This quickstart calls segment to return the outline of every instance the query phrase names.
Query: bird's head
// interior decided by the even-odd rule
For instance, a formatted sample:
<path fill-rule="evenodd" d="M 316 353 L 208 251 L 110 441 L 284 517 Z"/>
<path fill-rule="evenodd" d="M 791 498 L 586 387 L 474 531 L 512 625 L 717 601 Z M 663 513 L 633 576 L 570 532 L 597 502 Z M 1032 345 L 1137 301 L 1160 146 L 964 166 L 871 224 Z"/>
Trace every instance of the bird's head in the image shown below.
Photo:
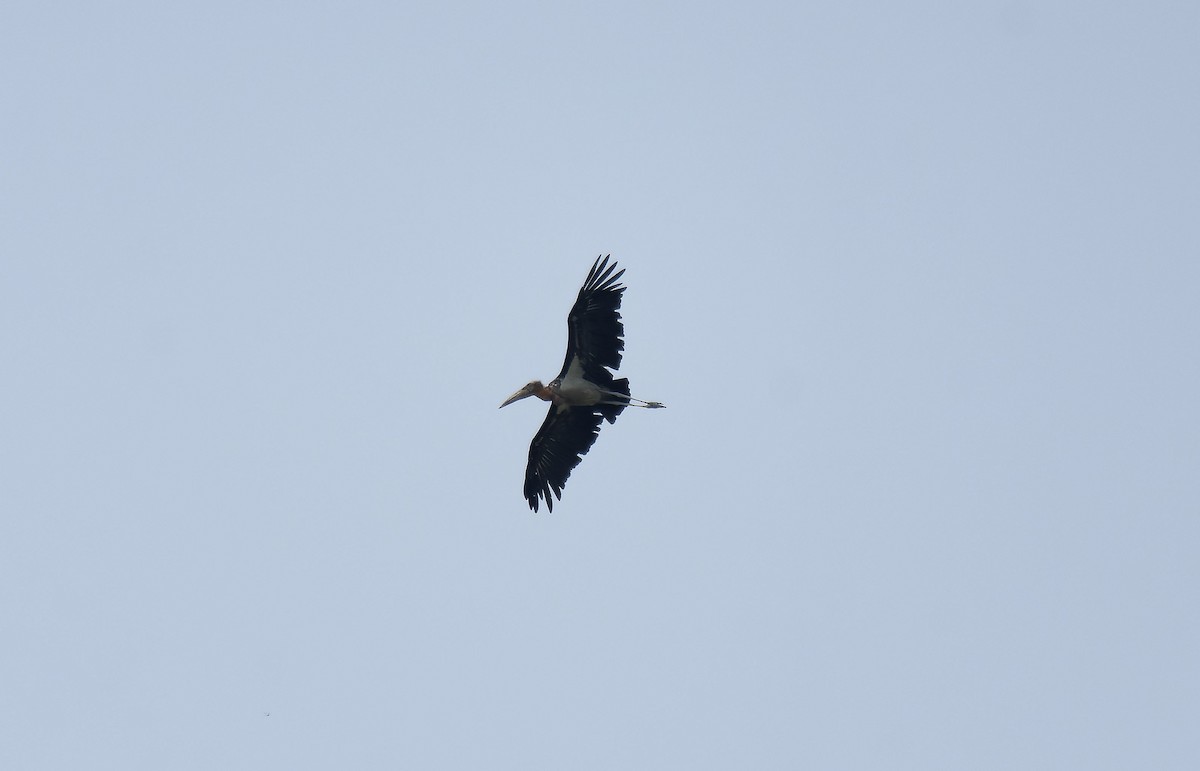
<path fill-rule="evenodd" d="M 543 383 L 539 380 L 533 380 L 507 398 L 500 406 L 501 408 L 520 400 L 534 395 L 538 395 L 543 391 L 544 387 Z"/>

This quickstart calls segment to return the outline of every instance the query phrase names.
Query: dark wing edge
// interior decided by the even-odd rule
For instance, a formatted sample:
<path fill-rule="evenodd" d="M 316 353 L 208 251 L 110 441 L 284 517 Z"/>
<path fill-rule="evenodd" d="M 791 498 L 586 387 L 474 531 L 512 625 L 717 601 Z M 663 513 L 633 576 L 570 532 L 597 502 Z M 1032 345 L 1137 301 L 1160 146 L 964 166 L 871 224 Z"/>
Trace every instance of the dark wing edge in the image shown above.
<path fill-rule="evenodd" d="M 553 511 L 554 498 L 561 500 L 562 490 L 571 473 L 595 442 L 603 417 L 591 407 L 576 407 L 563 410 L 552 404 L 546 418 L 531 443 L 524 487 L 524 495 L 533 511 L 538 512 L 540 499 L 545 501 L 549 512 Z"/>
<path fill-rule="evenodd" d="M 626 271 L 617 269 L 617 261 L 609 262 L 610 254 L 597 258 L 586 279 L 568 316 L 568 345 L 563 367 L 558 377 L 565 376 L 573 358 L 578 356 L 586 377 L 599 385 L 610 383 L 613 375 L 605 368 L 618 369 L 622 359 L 624 329 L 619 311 L 625 287 L 618 282 Z"/>

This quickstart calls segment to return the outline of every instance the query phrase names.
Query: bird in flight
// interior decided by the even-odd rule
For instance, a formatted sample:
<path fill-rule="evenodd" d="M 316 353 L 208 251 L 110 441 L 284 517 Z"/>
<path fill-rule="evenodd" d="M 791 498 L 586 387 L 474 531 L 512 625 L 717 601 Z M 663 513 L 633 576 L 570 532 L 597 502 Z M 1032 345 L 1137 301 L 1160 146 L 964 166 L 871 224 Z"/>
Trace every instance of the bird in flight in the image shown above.
<path fill-rule="evenodd" d="M 501 408 L 530 396 L 551 402 L 548 413 L 530 446 L 523 493 L 534 512 L 543 500 L 551 512 L 555 498 L 561 499 L 562 490 L 571 473 L 595 442 L 603 420 L 613 423 L 626 407 L 663 408 L 663 404 L 631 397 L 627 378 L 614 379 L 610 370 L 617 370 L 621 364 L 624 330 L 619 310 L 625 287 L 618 282 L 625 270 L 616 271 L 616 260 L 609 264 L 609 256 L 597 257 L 568 316 L 568 345 L 562 369 L 556 378 L 546 386 L 539 380 L 532 381 L 503 401 Z"/>

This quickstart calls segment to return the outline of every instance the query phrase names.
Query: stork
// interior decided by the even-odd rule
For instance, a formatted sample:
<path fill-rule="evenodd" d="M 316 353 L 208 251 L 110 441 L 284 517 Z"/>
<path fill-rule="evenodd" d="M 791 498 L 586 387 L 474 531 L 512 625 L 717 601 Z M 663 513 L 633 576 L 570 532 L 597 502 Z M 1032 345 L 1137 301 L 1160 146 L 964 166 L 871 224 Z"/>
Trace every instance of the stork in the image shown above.
<path fill-rule="evenodd" d="M 548 413 L 530 446 L 524 486 L 524 495 L 531 509 L 536 512 L 542 499 L 552 513 L 554 497 L 561 500 L 561 492 L 572 471 L 593 446 L 604 419 L 611 424 L 626 407 L 663 408 L 664 404 L 632 398 L 627 378 L 614 379 L 609 369 L 618 370 L 622 357 L 624 331 L 619 310 L 625 287 L 618 282 L 625 270 L 614 272 L 618 263 L 609 264 L 609 256 L 597 257 L 568 316 L 568 344 L 564 363 L 556 379 L 545 385 L 539 380 L 532 381 L 503 401 L 501 408 L 532 395 L 551 403 Z"/>

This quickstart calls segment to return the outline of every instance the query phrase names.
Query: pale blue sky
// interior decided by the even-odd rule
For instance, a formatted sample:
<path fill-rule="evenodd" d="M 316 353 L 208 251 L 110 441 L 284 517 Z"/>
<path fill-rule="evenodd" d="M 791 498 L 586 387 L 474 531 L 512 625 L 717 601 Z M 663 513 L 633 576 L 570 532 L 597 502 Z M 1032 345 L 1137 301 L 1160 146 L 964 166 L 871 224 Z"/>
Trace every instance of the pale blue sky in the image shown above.
<path fill-rule="evenodd" d="M 0 600 L 0 767 L 119 769 L 1192 769 L 1200 767 L 1200 355 L 1200 7 L 1193 3 L 483 4 L 425 3 L 12 3 L 0 7 Z M 569 306 L 594 257 L 610 251 L 627 271 L 625 367 L 635 393 L 670 409 L 628 412 L 603 432 L 551 515 L 530 513 L 520 492 L 527 447 L 544 414 L 541 403 L 496 407 L 519 384 L 558 372 Z"/>

